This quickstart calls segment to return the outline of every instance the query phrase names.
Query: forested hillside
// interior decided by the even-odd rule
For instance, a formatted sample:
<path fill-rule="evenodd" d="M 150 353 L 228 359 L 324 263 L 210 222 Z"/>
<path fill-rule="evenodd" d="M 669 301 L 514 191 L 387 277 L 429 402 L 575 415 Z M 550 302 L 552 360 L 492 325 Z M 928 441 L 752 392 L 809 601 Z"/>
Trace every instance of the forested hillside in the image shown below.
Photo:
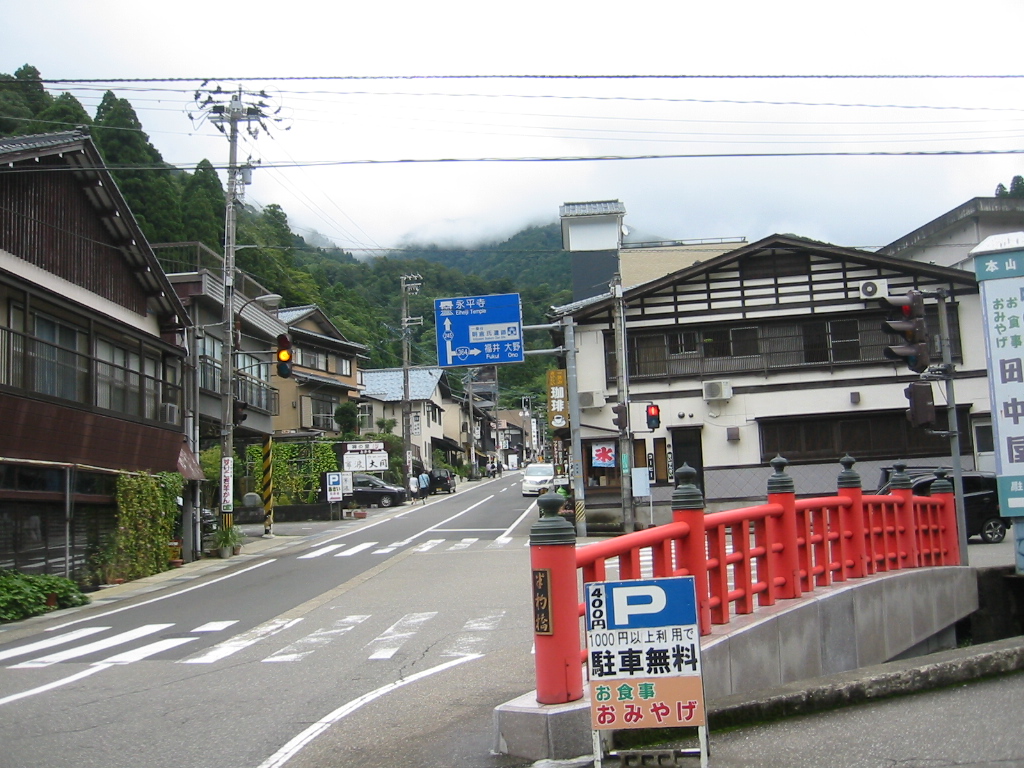
<path fill-rule="evenodd" d="M 394 251 L 385 256 L 361 262 L 339 248 L 313 247 L 290 229 L 286 212 L 274 203 L 259 210 L 247 206 L 238 216 L 237 242 L 261 246 L 237 251 L 237 266 L 270 290 L 283 295 L 285 307 L 317 303 L 349 339 L 369 346 L 368 367 L 400 366 L 400 275 L 414 273 L 423 276 L 421 293 L 410 297 L 410 315 L 423 317 L 424 325 L 412 327 L 414 365 L 436 364 L 433 312 L 433 298 L 517 292 L 522 295 L 525 324 L 540 324 L 549 306 L 569 301 L 569 260 L 560 249 L 559 226 L 531 227 L 503 242 L 467 249 L 446 249 L 426 244 Z M 153 243 L 200 241 L 219 253 L 223 250 L 225 191 L 219 176 L 207 159 L 190 172 L 165 163 L 160 152 L 153 146 L 130 102 L 107 91 L 93 117 L 72 94 L 51 95 L 42 85 L 39 71 L 27 64 L 11 75 L 0 73 L 0 137 L 70 130 L 80 126 L 89 130 L 148 240 Z M 543 371 L 554 363 L 547 356 L 528 356 L 525 363 L 501 367 L 500 382 L 505 402 L 518 402 L 519 394 L 543 392 Z M 527 347 L 550 347 L 548 340 L 537 334 Z"/>

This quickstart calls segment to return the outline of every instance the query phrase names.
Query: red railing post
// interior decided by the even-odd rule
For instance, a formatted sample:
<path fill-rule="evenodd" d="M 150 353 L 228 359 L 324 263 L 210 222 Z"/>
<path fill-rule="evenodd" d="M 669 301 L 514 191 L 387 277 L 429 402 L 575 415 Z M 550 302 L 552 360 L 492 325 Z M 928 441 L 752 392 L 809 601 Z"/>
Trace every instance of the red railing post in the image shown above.
<path fill-rule="evenodd" d="M 960 550 L 960 539 L 958 531 L 958 521 L 953 484 L 946 478 L 946 470 L 936 470 L 937 479 L 931 484 L 931 496 L 935 499 L 942 502 L 943 507 L 940 516 L 940 527 L 939 544 L 941 551 L 939 563 L 946 565 L 960 565 L 962 561 Z"/>
<path fill-rule="evenodd" d="M 885 555 L 888 570 L 917 567 L 916 523 L 914 518 L 912 480 L 904 471 L 906 465 L 898 462 L 894 464 L 895 471 L 891 477 L 890 494 L 900 500 L 896 503 L 893 518 L 893 537 L 886 537 Z"/>
<path fill-rule="evenodd" d="M 789 462 L 778 454 L 770 463 L 775 471 L 769 479 L 767 486 L 769 504 L 777 504 L 783 509 L 779 526 L 772 526 L 780 533 L 778 541 L 769 541 L 769 546 L 774 549 L 781 545 L 776 561 L 779 567 L 774 571 L 783 581 L 776 593 L 779 598 L 795 598 L 801 595 L 800 557 L 798 549 L 798 530 L 795 503 L 795 486 L 791 477 L 785 474 L 784 470 Z"/>
<path fill-rule="evenodd" d="M 535 642 L 536 698 L 540 704 L 559 704 L 581 699 L 583 695 L 579 609 L 574 526 L 558 514 L 564 500 L 556 493 L 547 493 L 538 500 L 542 516 L 531 527 L 530 534 Z"/>
<path fill-rule="evenodd" d="M 855 460 L 847 455 L 840 460 L 843 470 L 839 475 L 837 481 L 837 496 L 843 497 L 849 500 L 849 505 L 840 507 L 839 513 L 840 527 L 839 548 L 842 579 L 849 577 L 862 578 L 868 574 L 862 485 L 860 475 L 852 469 Z"/>
<path fill-rule="evenodd" d="M 685 568 L 689 575 L 694 577 L 697 596 L 700 632 L 705 635 L 711 631 L 711 613 L 709 600 L 708 581 L 706 562 L 707 558 L 704 498 L 700 490 L 693 482 L 696 477 L 696 471 L 685 463 L 675 471 L 676 486 L 672 496 L 673 522 L 683 522 L 689 524 L 689 532 L 685 538 L 677 541 L 676 560 L 676 570 Z"/>

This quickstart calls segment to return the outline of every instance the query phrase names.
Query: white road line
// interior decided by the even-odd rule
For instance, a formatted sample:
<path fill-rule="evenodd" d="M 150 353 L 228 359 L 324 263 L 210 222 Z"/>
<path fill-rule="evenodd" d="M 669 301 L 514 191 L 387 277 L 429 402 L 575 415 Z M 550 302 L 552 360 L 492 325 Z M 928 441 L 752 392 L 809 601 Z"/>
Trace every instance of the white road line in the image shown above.
<path fill-rule="evenodd" d="M 370 548 L 377 546 L 380 543 L 375 541 L 373 542 L 366 542 L 359 544 L 348 550 L 335 554 L 334 557 L 348 557 Z"/>
<path fill-rule="evenodd" d="M 403 644 L 419 630 L 420 626 L 437 615 L 437 611 L 407 614 L 376 638 L 367 644 L 366 648 L 376 648 L 368 658 L 372 660 L 391 659 Z"/>
<path fill-rule="evenodd" d="M 466 662 L 481 658 L 480 654 L 461 657 L 414 674 L 369 692 L 341 706 L 301 732 L 265 761 L 257 768 L 280 768 L 315 738 L 334 724 L 363 706 L 399 688 Z M 0 699 L 0 704 L 5 703 Z"/>
<path fill-rule="evenodd" d="M 264 662 L 286 662 L 297 661 L 308 655 L 318 648 L 331 642 L 367 619 L 370 615 L 351 615 L 339 620 L 331 627 L 319 629 L 307 636 L 291 644 L 262 660 Z"/>
<path fill-rule="evenodd" d="M 423 553 L 445 542 L 447 539 L 431 539 L 413 548 L 412 552 Z"/>
<path fill-rule="evenodd" d="M 499 537 L 486 546 L 487 549 L 498 549 L 506 547 L 507 545 L 511 543 L 513 539 L 509 537 Z"/>
<path fill-rule="evenodd" d="M 91 627 L 81 629 L 56 637 L 0 652 L 0 661 L 17 656 L 31 654 L 58 645 L 66 643 L 103 631 L 110 629 L 109 627 Z"/>
<path fill-rule="evenodd" d="M 52 690 L 92 675 L 110 667 L 108 665 L 95 665 L 73 675 L 30 690 L 8 696 L 0 699 L 0 706 L 25 698 Z"/>
<path fill-rule="evenodd" d="M 276 619 L 269 621 L 235 637 L 214 646 L 200 655 L 181 660 L 176 663 L 199 664 L 206 664 L 218 661 L 300 622 L 302 618 L 292 620 Z"/>
<path fill-rule="evenodd" d="M 132 663 L 156 654 L 198 639 L 197 637 L 183 637 L 181 638 L 167 638 L 108 658 L 97 664 L 110 665 Z"/>
<path fill-rule="evenodd" d="M 322 547 L 321 548 L 300 556 L 296 559 L 309 559 L 318 557 L 341 548 L 345 546 L 344 542 L 343 544 L 335 544 Z"/>
<path fill-rule="evenodd" d="M 94 653 L 118 645 L 170 628 L 173 623 L 145 625 L 98 641 L 27 661 L 10 668 L 14 669 L 42 667 Z"/>
<path fill-rule="evenodd" d="M 227 620 L 225 621 L 221 621 L 209 622 L 192 630 L 193 633 L 201 633 L 221 631 L 239 622 L 236 620 Z"/>
<path fill-rule="evenodd" d="M 474 543 L 480 540 L 477 538 L 463 538 L 460 542 L 456 543 L 449 547 L 447 551 L 452 551 L 466 549 Z"/>
<path fill-rule="evenodd" d="M 89 616 L 48 628 L 47 632 L 53 631 L 76 624 L 101 618 L 118 613 L 147 605 L 180 595 L 215 584 L 224 580 L 238 576 L 276 561 L 276 558 L 271 558 L 240 570 L 209 581 L 130 605 L 115 609 L 93 616 Z"/>

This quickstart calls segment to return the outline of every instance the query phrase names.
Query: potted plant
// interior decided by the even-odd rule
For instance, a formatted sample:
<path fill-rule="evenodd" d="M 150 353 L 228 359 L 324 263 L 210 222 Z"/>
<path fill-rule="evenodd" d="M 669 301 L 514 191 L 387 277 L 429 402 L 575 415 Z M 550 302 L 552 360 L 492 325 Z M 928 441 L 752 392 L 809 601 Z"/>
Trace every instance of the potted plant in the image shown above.
<path fill-rule="evenodd" d="M 213 537 L 213 545 L 218 551 L 220 558 L 228 558 L 234 553 L 236 547 L 240 550 L 243 538 L 241 533 L 235 526 L 218 528 Z"/>

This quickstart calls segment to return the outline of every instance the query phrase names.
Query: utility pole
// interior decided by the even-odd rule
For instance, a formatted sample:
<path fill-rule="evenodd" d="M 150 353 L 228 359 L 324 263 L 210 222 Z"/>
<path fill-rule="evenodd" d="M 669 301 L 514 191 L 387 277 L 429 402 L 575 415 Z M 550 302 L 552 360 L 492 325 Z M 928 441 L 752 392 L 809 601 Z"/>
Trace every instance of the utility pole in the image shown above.
<path fill-rule="evenodd" d="M 261 98 L 254 104 L 243 104 L 243 93 L 241 87 L 232 94 L 227 105 L 217 101 L 225 92 L 218 87 L 206 94 L 205 100 L 200 101 L 203 92 L 195 92 L 196 105 L 202 110 L 209 110 L 209 120 L 224 134 L 226 124 L 229 143 L 229 155 L 225 211 L 225 227 L 223 269 L 223 321 L 220 380 L 221 394 L 221 472 L 220 477 L 221 523 L 224 528 L 233 527 L 233 458 L 235 397 L 234 392 L 234 325 L 236 226 L 236 203 L 239 197 L 240 173 L 250 171 L 250 166 L 239 168 L 237 147 L 240 122 L 246 122 L 251 136 L 255 137 L 259 131 L 252 122 L 266 130 L 264 109 L 268 106 L 262 99 L 267 97 L 264 93 L 254 95 Z"/>
<path fill-rule="evenodd" d="M 616 272 L 611 281 L 610 286 L 613 299 L 613 328 L 616 353 L 616 377 L 617 401 L 620 406 L 624 406 L 623 417 L 618 440 L 619 448 L 618 453 L 619 463 L 624 532 L 630 533 L 635 531 L 635 519 L 632 495 L 631 459 L 632 445 L 629 417 L 628 367 L 625 315 L 625 305 L 620 274 Z"/>
<path fill-rule="evenodd" d="M 410 370 L 411 360 L 410 325 L 422 325 L 422 316 L 414 318 L 409 317 L 408 296 L 419 293 L 422 278 L 418 273 L 400 276 L 401 286 L 402 314 L 401 320 L 403 385 L 402 418 L 403 448 L 404 459 L 405 479 L 406 484 L 413 473 L 412 452 L 411 415 Z"/>

